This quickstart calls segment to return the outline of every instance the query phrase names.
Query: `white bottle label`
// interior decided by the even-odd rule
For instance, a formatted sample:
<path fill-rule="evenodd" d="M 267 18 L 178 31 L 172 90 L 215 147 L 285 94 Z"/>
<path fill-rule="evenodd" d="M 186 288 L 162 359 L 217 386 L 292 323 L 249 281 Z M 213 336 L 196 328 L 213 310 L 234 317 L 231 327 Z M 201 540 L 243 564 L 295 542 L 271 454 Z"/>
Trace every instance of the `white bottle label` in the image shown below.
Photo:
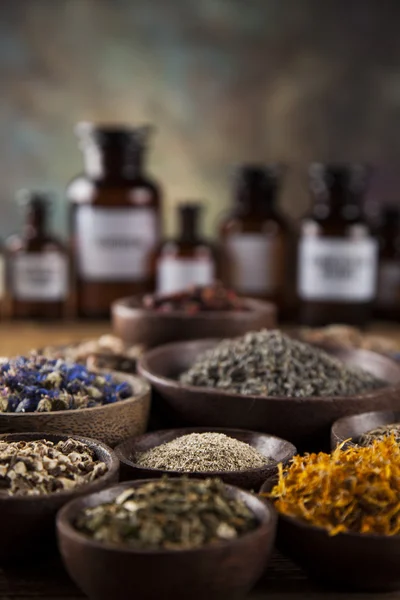
<path fill-rule="evenodd" d="M 13 294 L 17 300 L 28 301 L 60 301 L 66 298 L 68 291 L 68 263 L 66 257 L 56 252 L 49 252 L 47 253 L 34 253 L 17 256 L 12 259 L 12 271 L 11 273 Z"/>
<path fill-rule="evenodd" d="M 227 245 L 232 271 L 232 284 L 235 289 L 241 293 L 250 294 L 262 294 L 274 292 L 279 284 L 279 265 L 273 263 L 277 258 L 275 251 L 276 240 L 265 235 L 256 234 L 234 234 L 230 236 Z"/>
<path fill-rule="evenodd" d="M 348 240 L 342 240 L 334 238 L 322 238 L 310 237 L 300 241 L 299 252 L 298 289 L 300 298 L 310 300 L 357 302 L 365 302 L 373 300 L 376 291 L 377 261 L 378 247 L 376 241 L 371 238 Z"/>
<path fill-rule="evenodd" d="M 207 257 L 196 259 L 185 259 L 170 257 L 163 257 L 158 261 L 157 270 L 157 292 L 167 294 L 181 291 L 191 285 L 209 285 L 213 283 L 215 276 L 215 267 L 212 259 Z"/>
<path fill-rule="evenodd" d="M 396 304 L 400 305 L 400 261 L 388 260 L 383 260 L 380 269 L 378 291 L 378 304 L 382 306 L 390 306 Z"/>
<path fill-rule="evenodd" d="M 79 274 L 86 279 L 98 281 L 139 281 L 145 278 L 148 270 L 148 258 L 157 241 L 157 220 L 155 210 L 150 208 L 101 208 L 89 206 L 82 206 L 77 209 L 76 218 L 77 256 Z"/>

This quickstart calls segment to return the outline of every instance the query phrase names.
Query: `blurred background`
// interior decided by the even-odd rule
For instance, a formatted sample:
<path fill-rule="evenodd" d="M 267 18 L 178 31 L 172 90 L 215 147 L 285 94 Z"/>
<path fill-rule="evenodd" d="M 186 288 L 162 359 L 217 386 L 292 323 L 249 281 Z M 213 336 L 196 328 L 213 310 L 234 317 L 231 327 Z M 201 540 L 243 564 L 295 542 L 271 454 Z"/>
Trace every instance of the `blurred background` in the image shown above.
<path fill-rule="evenodd" d="M 75 122 L 84 119 L 103 122 L 152 123 L 157 127 L 149 155 L 150 172 L 164 185 L 166 231 L 174 232 L 174 213 L 169 208 L 185 197 L 202 199 L 207 204 L 206 227 L 211 234 L 218 215 L 228 205 L 232 164 L 247 160 L 280 160 L 292 166 L 285 183 L 282 202 L 288 215 L 299 217 L 309 205 L 304 169 L 310 160 L 365 160 L 380 166 L 370 192 L 372 199 L 398 203 L 398 179 L 395 168 L 400 157 L 400 39 L 398 35 L 400 4 L 395 1 L 357 0 L 347 1 L 289 0 L 79 0 L 20 0 L 0 3 L 0 237 L 6 236 L 19 225 L 18 211 L 13 196 L 19 187 L 44 187 L 58 191 L 57 208 L 54 215 L 56 231 L 66 234 L 67 224 L 64 190 L 69 180 L 82 169 L 82 160 L 73 131 Z"/>

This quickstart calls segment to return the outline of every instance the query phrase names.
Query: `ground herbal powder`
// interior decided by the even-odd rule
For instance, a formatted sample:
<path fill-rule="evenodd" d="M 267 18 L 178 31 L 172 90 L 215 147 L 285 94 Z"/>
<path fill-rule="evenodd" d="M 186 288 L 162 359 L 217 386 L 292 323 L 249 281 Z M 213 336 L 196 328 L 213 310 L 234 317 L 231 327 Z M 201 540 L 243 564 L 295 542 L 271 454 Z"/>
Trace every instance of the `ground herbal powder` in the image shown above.
<path fill-rule="evenodd" d="M 251 332 L 240 338 L 224 340 L 215 347 L 199 356 L 194 365 L 179 378 L 182 383 L 197 386 L 219 389 L 246 395 L 301 397 L 314 396 L 349 396 L 369 391 L 385 386 L 385 382 L 362 370 L 355 367 L 349 367 L 334 357 L 316 347 L 293 339 L 278 330 L 263 330 L 259 332 Z"/>
<path fill-rule="evenodd" d="M 142 453 L 137 454 L 134 458 L 135 462 L 142 467 L 158 469 L 169 471 L 192 472 L 239 471 L 264 467 L 269 464 L 274 464 L 274 460 L 264 456 L 248 444 L 230 437 L 224 434 L 212 432 L 187 434 Z"/>
<path fill-rule="evenodd" d="M 56 443 L 43 439 L 38 440 L 12 442 L 0 441 L 0 489 L 6 490 L 11 495 L 39 495 L 71 490 L 76 487 L 93 481 L 106 473 L 107 467 L 105 463 L 97 459 L 94 451 L 84 443 L 73 439 L 69 439 Z"/>
<path fill-rule="evenodd" d="M 82 510 L 75 522 L 76 529 L 97 541 L 127 546 L 139 549 L 187 549 L 234 539 L 257 528 L 260 523 L 254 514 L 241 499 L 231 497 L 223 483 L 217 479 L 196 480 L 183 478 L 171 479 L 166 478 L 152 482 L 144 483 L 138 487 L 126 489 L 112 502 L 102 504 Z"/>

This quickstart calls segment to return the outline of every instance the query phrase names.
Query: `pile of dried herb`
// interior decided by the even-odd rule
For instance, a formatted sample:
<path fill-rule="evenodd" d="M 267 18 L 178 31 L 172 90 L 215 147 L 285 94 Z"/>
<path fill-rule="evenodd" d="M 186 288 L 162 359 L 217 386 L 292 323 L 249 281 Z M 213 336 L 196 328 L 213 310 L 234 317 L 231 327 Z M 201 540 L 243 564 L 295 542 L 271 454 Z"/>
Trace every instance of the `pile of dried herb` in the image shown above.
<path fill-rule="evenodd" d="M 100 374 L 89 370 L 83 365 L 69 363 L 59 359 L 50 359 L 34 354 L 27 357 L 19 357 L 0 362 L 0 412 L 48 412 L 62 410 L 90 408 L 116 402 L 132 396 L 133 392 L 131 386 L 125 382 L 121 383 L 115 380 L 111 374 Z"/>
<path fill-rule="evenodd" d="M 220 433 L 212 432 L 187 434 L 142 453 L 138 453 L 134 458 L 135 462 L 142 467 L 173 471 L 186 472 L 239 471 L 264 467 L 269 464 L 273 464 L 275 461 L 264 456 L 248 444 Z"/>
<path fill-rule="evenodd" d="M 42 439 L 41 440 L 12 442 L 0 441 L 0 489 L 5 489 L 11 495 L 41 495 L 56 492 L 66 491 L 93 481 L 106 473 L 107 467 L 105 463 L 97 459 L 93 450 L 85 444 L 74 439 L 70 439 L 56 443 Z"/>
<path fill-rule="evenodd" d="M 383 425 L 363 434 L 358 438 L 357 443 L 362 446 L 368 446 L 372 444 L 375 440 L 381 440 L 389 436 L 393 436 L 397 443 L 400 443 L 400 426 L 399 422 L 394 424 Z"/>
<path fill-rule="evenodd" d="M 182 478 L 176 479 L 165 479 L 144 483 L 138 487 L 125 490 L 112 502 L 84 509 L 75 522 L 76 529 L 98 541 L 127 546 L 140 549 L 188 549 L 233 539 L 257 528 L 259 521 L 242 500 L 231 498 L 222 482 L 216 479 L 199 480 Z"/>
<path fill-rule="evenodd" d="M 325 528 L 331 536 L 343 532 L 352 532 L 364 534 L 395 535 L 400 534 L 400 447 L 393 435 L 380 440 L 376 440 L 369 447 L 351 446 L 344 450 L 340 446 L 331 454 L 320 453 L 294 457 L 290 465 L 284 468 L 279 464 L 279 481 L 268 496 L 274 503 L 279 513 L 299 519 L 312 525 Z"/>
<path fill-rule="evenodd" d="M 179 378 L 182 383 L 197 386 L 219 389 L 246 395 L 301 397 L 314 396 L 346 396 L 358 394 L 385 386 L 385 382 L 360 369 L 350 367 L 318 348 L 290 338 L 278 330 L 263 330 L 259 332 L 252 332 L 233 340 L 223 340 L 214 348 L 199 356 L 194 365 Z"/>
<path fill-rule="evenodd" d="M 221 282 L 217 282 L 208 286 L 191 286 L 183 291 L 170 294 L 157 295 L 157 294 L 145 296 L 143 300 L 143 307 L 147 309 L 165 313 L 177 311 L 181 311 L 187 314 L 195 314 L 203 312 L 238 311 L 246 311 L 248 308 L 240 297 L 232 290 L 225 288 Z"/>

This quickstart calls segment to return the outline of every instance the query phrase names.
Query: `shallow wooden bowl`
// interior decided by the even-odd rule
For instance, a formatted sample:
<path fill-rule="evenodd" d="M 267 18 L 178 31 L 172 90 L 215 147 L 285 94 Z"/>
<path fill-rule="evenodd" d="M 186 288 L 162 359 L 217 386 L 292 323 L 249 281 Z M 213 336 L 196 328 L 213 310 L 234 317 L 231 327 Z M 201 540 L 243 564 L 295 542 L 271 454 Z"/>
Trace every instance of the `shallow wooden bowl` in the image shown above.
<path fill-rule="evenodd" d="M 203 388 L 181 384 L 178 380 L 179 375 L 189 368 L 200 354 L 216 345 L 218 340 L 199 340 L 191 342 L 181 342 L 162 346 L 145 353 L 138 364 L 138 370 L 151 384 L 161 397 L 163 403 L 171 418 L 177 425 L 240 428 L 265 432 L 289 440 L 300 450 L 329 449 L 330 428 L 334 421 L 344 416 L 371 410 L 400 408 L 400 366 L 388 358 L 366 351 L 345 350 L 337 349 L 330 352 L 350 365 L 359 366 L 385 380 L 390 384 L 382 389 L 354 396 L 340 397 L 307 397 L 303 398 L 287 397 L 246 396 L 210 388 Z"/>
<path fill-rule="evenodd" d="M 182 311 L 177 311 L 166 313 L 141 308 L 140 298 L 136 297 L 122 299 L 114 302 L 111 309 L 113 333 L 132 345 L 140 344 L 150 348 L 174 341 L 199 339 L 211 337 L 220 338 L 241 336 L 247 332 L 264 328 L 272 328 L 276 326 L 277 311 L 275 305 L 271 303 L 252 299 L 244 299 L 245 304 L 249 310 L 239 311 L 217 311 L 203 312 L 193 315 L 189 315 Z"/>
<path fill-rule="evenodd" d="M 364 413 L 341 418 L 334 423 L 331 430 L 331 448 L 334 449 L 338 445 L 345 441 L 351 439 L 354 443 L 363 434 L 383 425 L 400 423 L 400 411 L 374 411 L 372 412 Z"/>
<path fill-rule="evenodd" d="M 100 490 L 118 481 L 119 462 L 113 451 L 106 445 L 94 439 L 67 434 L 37 433 L 0 435 L 0 441 L 31 441 L 41 439 L 45 439 L 56 443 L 71 438 L 78 440 L 86 444 L 95 451 L 96 457 L 106 463 L 108 471 L 96 480 L 69 491 L 59 492 L 46 495 L 34 496 L 9 496 L 6 491 L 0 491 L 0 519 L 1 525 L 0 548 L 0 562 L 6 562 L 21 559 L 29 561 L 39 559 L 50 550 L 55 550 L 55 517 L 58 510 L 69 501 L 84 494 Z"/>
<path fill-rule="evenodd" d="M 113 372 L 113 376 L 119 381 L 127 381 L 132 387 L 135 393 L 132 397 L 110 404 L 99 407 L 38 413 L 39 412 L 21 413 L 0 413 L 0 433 L 43 432 L 58 434 L 59 433 L 69 432 L 74 435 L 90 436 L 102 441 L 112 447 L 128 437 L 143 434 L 146 430 L 149 417 L 150 405 L 150 387 L 143 379 L 130 375 Z"/>
<path fill-rule="evenodd" d="M 61 510 L 57 518 L 57 528 L 60 551 L 66 567 L 71 577 L 84 593 L 94 600 L 125 600 L 130 597 L 142 600 L 168 599 L 181 600 L 233 600 L 244 597 L 261 576 L 271 553 L 275 537 L 276 517 L 273 508 L 250 493 L 228 486 L 230 494 L 243 500 L 259 519 L 260 525 L 257 529 L 236 539 L 189 550 L 137 550 L 94 541 L 74 529 L 73 524 L 79 512 L 84 508 L 112 501 L 124 490 L 133 487 L 141 487 L 145 480 L 124 483 L 95 494 L 91 494 L 70 503 Z"/>
<path fill-rule="evenodd" d="M 131 438 L 118 445 L 115 449 L 116 454 L 120 461 L 120 476 L 122 481 L 136 479 L 156 478 L 166 475 L 173 477 L 179 477 L 183 475 L 197 478 L 218 477 L 228 484 L 251 490 L 257 490 L 266 479 L 277 472 L 277 466 L 279 462 L 287 463 L 296 453 L 296 449 L 291 443 L 279 438 L 265 434 L 237 429 L 209 428 L 182 428 L 149 433 L 139 438 Z M 268 458 L 272 458 L 276 462 L 263 467 L 240 471 L 185 472 L 171 471 L 141 467 L 135 461 L 135 454 L 146 451 L 187 434 L 210 432 L 221 433 L 248 444 Z"/>
<path fill-rule="evenodd" d="M 278 523 L 276 544 L 278 549 L 301 567 L 309 576 L 323 585 L 335 589 L 364 592 L 386 592 L 400 589 L 400 536 L 386 536 L 346 533 L 330 536 L 324 529 L 307 524 L 295 518 L 286 516 L 278 513 Z M 261 492 L 270 492 L 277 481 L 276 476 L 266 481 L 262 487 Z"/>

